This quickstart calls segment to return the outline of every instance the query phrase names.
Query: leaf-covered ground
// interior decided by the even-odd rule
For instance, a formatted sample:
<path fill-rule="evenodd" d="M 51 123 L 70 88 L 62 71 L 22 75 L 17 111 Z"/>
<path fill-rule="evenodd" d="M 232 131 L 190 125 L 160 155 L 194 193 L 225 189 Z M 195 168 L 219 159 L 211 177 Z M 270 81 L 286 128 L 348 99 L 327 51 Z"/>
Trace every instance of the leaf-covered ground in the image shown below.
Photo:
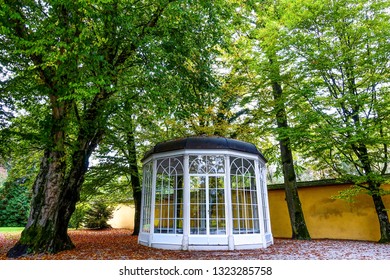
<path fill-rule="evenodd" d="M 180 259 L 197 260 L 301 260 L 326 260 L 330 259 L 337 260 L 347 259 L 358 260 L 371 259 L 390 260 L 390 244 L 379 244 L 374 242 L 335 240 L 318 240 L 304 241 L 285 239 L 275 239 L 273 245 L 265 249 L 226 251 L 177 251 L 156 249 L 143 246 L 137 243 L 137 237 L 133 236 L 131 230 L 117 229 L 110 229 L 101 231 L 85 230 L 69 231 L 69 234 L 76 247 L 75 249 L 62 252 L 52 255 L 43 254 L 20 258 L 23 259 L 77 260 L 176 260 Z M 18 239 L 19 235 L 15 234 L 11 234 L 5 235 L 0 233 L 0 259 L 6 259 L 6 253 Z"/>

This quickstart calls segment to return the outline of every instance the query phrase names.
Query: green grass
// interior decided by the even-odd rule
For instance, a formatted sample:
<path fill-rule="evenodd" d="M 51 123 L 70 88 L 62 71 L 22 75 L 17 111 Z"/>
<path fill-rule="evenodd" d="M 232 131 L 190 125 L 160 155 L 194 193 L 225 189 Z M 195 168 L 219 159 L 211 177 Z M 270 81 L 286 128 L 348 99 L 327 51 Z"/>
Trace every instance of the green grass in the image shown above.
<path fill-rule="evenodd" d="M 0 227 L 0 233 L 21 233 L 24 228 L 25 227 Z"/>

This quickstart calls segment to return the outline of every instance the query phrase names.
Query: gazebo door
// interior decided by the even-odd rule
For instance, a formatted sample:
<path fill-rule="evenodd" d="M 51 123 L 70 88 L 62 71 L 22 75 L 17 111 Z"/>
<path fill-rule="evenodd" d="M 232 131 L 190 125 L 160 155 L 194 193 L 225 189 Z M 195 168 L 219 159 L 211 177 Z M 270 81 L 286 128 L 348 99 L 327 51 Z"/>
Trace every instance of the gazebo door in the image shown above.
<path fill-rule="evenodd" d="M 201 175 L 191 176 L 190 185 L 190 243 L 203 244 L 217 244 L 226 243 L 226 214 L 225 197 L 224 176 L 216 175 Z"/>

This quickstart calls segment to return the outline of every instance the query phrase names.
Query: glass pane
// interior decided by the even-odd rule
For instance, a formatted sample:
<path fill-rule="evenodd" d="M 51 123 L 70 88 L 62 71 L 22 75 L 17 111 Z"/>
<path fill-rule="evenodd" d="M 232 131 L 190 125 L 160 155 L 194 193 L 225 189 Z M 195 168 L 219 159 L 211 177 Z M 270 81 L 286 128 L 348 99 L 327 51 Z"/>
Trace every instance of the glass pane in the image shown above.
<path fill-rule="evenodd" d="M 142 223 L 141 230 L 144 232 L 150 232 L 151 209 L 152 189 L 152 163 L 149 163 L 144 166 L 143 173 L 143 179 L 144 177 L 143 184 L 143 212 L 141 222 Z"/>
<path fill-rule="evenodd" d="M 190 156 L 189 170 L 191 174 L 205 174 L 207 173 L 207 169 L 206 167 L 207 163 L 206 156 Z"/>
<path fill-rule="evenodd" d="M 215 156 L 208 156 L 207 159 L 207 169 L 208 173 L 217 174 L 222 174 L 226 171 L 225 170 L 224 156 L 217 155 Z"/>
<path fill-rule="evenodd" d="M 209 216 L 210 234 L 226 234 L 225 215 L 225 204 L 224 181 L 224 177 L 215 177 L 209 176 Z"/>
<path fill-rule="evenodd" d="M 254 169 L 254 164 L 253 160 L 248 160 L 248 159 L 232 157 L 231 160 L 231 181 L 232 187 L 231 191 L 232 203 L 233 227 L 233 232 L 236 234 L 246 234 L 259 233 L 259 222 L 258 207 L 257 194 L 256 179 Z"/>
<path fill-rule="evenodd" d="M 207 216 L 206 199 L 206 176 L 192 176 L 190 180 L 190 234 L 207 234 L 207 225 L 206 220 Z"/>
<path fill-rule="evenodd" d="M 190 174 L 224 174 L 225 172 L 225 165 L 224 156 L 219 155 L 215 155 L 207 156 L 197 155 L 199 156 L 190 156 L 190 161 L 189 166 Z"/>
<path fill-rule="evenodd" d="M 155 198 L 154 219 L 155 233 L 176 233 L 182 231 L 182 221 L 183 213 L 182 209 L 183 195 L 183 178 L 182 157 L 175 157 L 158 160 L 157 163 L 156 186 Z"/>

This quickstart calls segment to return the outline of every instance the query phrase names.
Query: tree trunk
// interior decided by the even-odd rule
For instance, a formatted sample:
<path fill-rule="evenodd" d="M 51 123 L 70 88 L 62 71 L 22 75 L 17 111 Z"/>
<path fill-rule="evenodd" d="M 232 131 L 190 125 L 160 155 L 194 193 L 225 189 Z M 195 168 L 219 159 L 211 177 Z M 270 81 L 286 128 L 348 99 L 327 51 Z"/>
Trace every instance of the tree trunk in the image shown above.
<path fill-rule="evenodd" d="M 378 242 L 383 243 L 390 243 L 390 224 L 388 215 L 387 211 L 380 194 L 380 189 L 382 182 L 375 180 L 373 175 L 372 168 L 372 163 L 369 154 L 368 149 L 365 143 L 352 144 L 352 149 L 359 160 L 364 171 L 364 174 L 367 178 L 368 189 L 373 200 L 374 205 L 377 215 L 380 227 L 380 232 L 381 236 Z M 361 126 L 359 117 L 356 112 L 353 116 L 354 121 L 357 127 Z"/>
<path fill-rule="evenodd" d="M 388 215 L 387 211 L 380 194 L 380 189 L 381 183 L 372 179 L 371 175 L 372 175 L 371 161 L 370 160 L 368 150 L 364 143 L 360 143 L 359 145 L 354 145 L 352 147 L 360 161 L 363 167 L 364 172 L 367 178 L 368 188 L 372 198 L 377 215 L 379 223 L 380 229 L 380 233 L 381 237 L 380 238 L 379 243 L 390 243 L 390 224 Z"/>
<path fill-rule="evenodd" d="M 127 134 L 127 142 L 129 158 L 129 163 L 131 183 L 133 192 L 133 196 L 135 207 L 134 224 L 134 228 L 133 235 L 138 235 L 140 230 L 141 203 L 142 191 L 140 178 L 138 168 L 137 157 L 134 134 L 133 120 L 131 118 L 130 123 L 130 130 Z"/>
<path fill-rule="evenodd" d="M 52 112 L 53 122 L 51 135 L 54 143 L 46 149 L 42 160 L 39 173 L 34 183 L 31 207 L 29 217 L 25 228 L 22 233 L 19 241 L 7 252 L 7 257 L 12 258 L 16 258 L 23 255 L 41 253 L 56 253 L 60 251 L 75 248 L 67 233 L 69 221 L 75 209 L 75 206 L 80 197 L 80 192 L 89 164 L 89 157 L 100 141 L 103 136 L 103 130 L 99 128 L 100 114 L 104 99 L 100 97 L 95 99 L 90 108 L 86 113 L 84 119 L 80 125 L 80 130 L 72 153 L 67 155 L 64 148 L 65 137 L 66 133 L 62 124 L 66 122 L 68 106 L 59 103 L 54 106 Z M 71 159 L 71 163 L 67 164 L 67 159 Z"/>
<path fill-rule="evenodd" d="M 29 254 L 46 253 L 55 253 L 65 250 L 75 248 L 67 233 L 69 221 L 75 209 L 76 204 L 80 197 L 80 192 L 84 177 L 88 167 L 88 161 L 91 154 L 103 134 L 99 134 L 86 145 L 87 141 L 79 141 L 80 145 L 83 149 L 75 151 L 72 155 L 72 164 L 70 169 L 67 173 L 65 157 L 63 153 L 55 151 L 46 151 L 42 160 L 39 173 L 33 185 L 33 195 L 30 213 L 27 224 L 21 235 L 20 239 L 13 248 L 8 251 L 7 257 L 14 258 Z"/>
<path fill-rule="evenodd" d="M 298 193 L 292 151 L 290 147 L 290 138 L 287 136 L 279 135 L 279 142 L 284 180 L 286 199 L 292 230 L 292 238 L 306 240 L 311 239 L 306 225 L 302 208 Z M 282 89 L 279 82 L 275 81 L 272 81 L 273 94 L 275 102 L 276 116 L 276 120 L 278 129 L 287 129 L 288 127 L 287 117 L 284 103 L 282 99 Z M 277 76 L 279 76 L 277 71 Z"/>
<path fill-rule="evenodd" d="M 298 193 L 292 153 L 291 149 L 289 147 L 289 139 L 279 140 L 281 154 L 283 174 L 284 176 L 284 182 L 286 199 L 290 220 L 292 228 L 292 239 L 310 240 L 310 235 L 307 229 L 301 204 Z"/>
<path fill-rule="evenodd" d="M 133 196 L 135 207 L 134 224 L 134 228 L 133 235 L 138 235 L 140 230 L 140 225 L 141 205 L 141 200 L 142 194 L 139 177 L 138 176 L 134 176 L 134 180 L 132 175 L 132 184 L 133 186 L 133 182 L 138 180 L 138 187 L 134 189 L 134 186 L 133 189 Z"/>
<path fill-rule="evenodd" d="M 372 194 L 372 197 L 377 215 L 378 217 L 380 228 L 380 238 L 379 243 L 389 243 L 390 241 L 390 225 L 388 216 L 387 211 L 384 204 L 381 196 L 377 194 Z"/>
<path fill-rule="evenodd" d="M 54 253 L 59 251 L 73 248 L 74 246 L 67 233 L 67 228 L 71 213 L 76 203 L 69 198 L 78 195 L 74 193 L 73 186 L 65 184 L 65 164 L 63 155 L 59 152 L 51 151 L 46 151 L 42 160 L 39 173 L 33 185 L 33 195 L 30 213 L 27 224 L 21 235 L 20 239 L 14 247 L 9 250 L 7 257 L 14 258 L 28 254 L 45 252 Z"/>

